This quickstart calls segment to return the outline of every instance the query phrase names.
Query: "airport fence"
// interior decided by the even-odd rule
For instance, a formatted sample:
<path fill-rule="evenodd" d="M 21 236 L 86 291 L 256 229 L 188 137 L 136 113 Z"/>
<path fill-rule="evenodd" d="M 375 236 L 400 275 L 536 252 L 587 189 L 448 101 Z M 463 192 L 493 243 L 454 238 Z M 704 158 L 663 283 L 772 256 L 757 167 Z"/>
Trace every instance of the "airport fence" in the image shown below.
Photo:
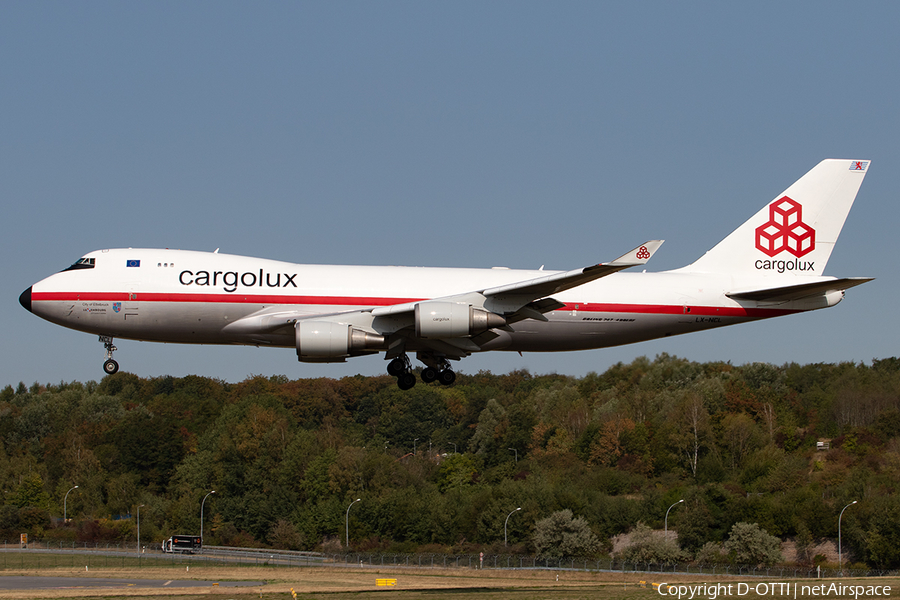
<path fill-rule="evenodd" d="M 805 578 L 868 577 L 900 576 L 899 570 L 860 569 L 834 569 L 818 567 L 779 565 L 769 567 L 725 564 L 704 564 L 687 562 L 669 563 L 635 563 L 619 561 L 609 558 L 566 557 L 552 558 L 529 555 L 497 554 L 399 554 L 377 553 L 342 553 L 338 554 L 324 554 L 328 563 L 356 566 L 396 566 L 426 568 L 565 570 L 632 573 L 664 573 L 718 575 L 728 575 L 748 577 Z"/>
<path fill-rule="evenodd" d="M 536 570 L 581 571 L 662 574 L 669 573 L 695 575 L 812 579 L 819 578 L 900 576 L 899 570 L 845 569 L 782 565 L 768 567 L 724 564 L 672 563 L 634 563 L 618 561 L 608 557 L 599 559 L 586 557 L 551 558 L 516 554 L 409 554 L 376 552 L 354 553 L 326 553 L 250 548 L 207 546 L 198 554 L 165 554 L 155 544 L 138 547 L 136 543 L 93 543 L 33 541 L 24 546 L 17 541 L 6 540 L 0 548 L 0 570 L 73 568 L 90 570 L 100 568 L 184 567 L 219 566 L 291 567 L 386 568 Z"/>

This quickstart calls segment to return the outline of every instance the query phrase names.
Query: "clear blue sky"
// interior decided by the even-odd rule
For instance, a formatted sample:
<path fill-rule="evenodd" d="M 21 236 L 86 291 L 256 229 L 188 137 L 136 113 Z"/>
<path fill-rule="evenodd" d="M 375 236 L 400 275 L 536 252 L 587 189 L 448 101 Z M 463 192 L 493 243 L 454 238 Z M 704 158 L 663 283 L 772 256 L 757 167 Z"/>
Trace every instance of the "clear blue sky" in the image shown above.
<path fill-rule="evenodd" d="M 874 161 L 825 273 L 833 276 L 877 276 L 830 310 L 625 347 L 566 354 L 487 354 L 459 362 L 459 371 L 527 369 L 580 375 L 640 356 L 666 352 L 697 361 L 770 362 L 868 361 L 898 354 L 896 237 L 900 118 L 900 3 L 795 2 L 725 3 L 719 2 L 385 2 L 2 2 L 0 24 L 0 196 L 3 208 L 0 384 L 100 380 L 103 349 L 95 337 L 54 326 L 24 311 L 16 300 L 21 291 L 89 251 L 109 247 L 168 247 L 245 254 L 296 262 L 569 269 L 613 258 L 648 238 L 668 240 L 647 268 L 660 271 L 690 263 L 823 158 L 866 158 Z M 367 358 L 340 365 L 301 365 L 292 350 L 179 346 L 119 340 L 117 358 L 124 369 L 143 376 L 199 374 L 238 382 L 253 373 L 297 377 L 382 373 L 384 360 Z"/>

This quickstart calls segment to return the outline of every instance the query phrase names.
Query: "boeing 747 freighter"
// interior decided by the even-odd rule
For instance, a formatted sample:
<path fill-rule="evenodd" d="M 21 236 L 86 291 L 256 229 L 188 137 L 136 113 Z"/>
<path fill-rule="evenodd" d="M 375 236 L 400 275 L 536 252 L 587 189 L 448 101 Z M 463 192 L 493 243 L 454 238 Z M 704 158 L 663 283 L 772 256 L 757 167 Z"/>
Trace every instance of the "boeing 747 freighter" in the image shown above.
<path fill-rule="evenodd" d="M 176 343 L 236 344 L 293 348 L 302 362 L 341 362 L 356 356 L 383 353 L 402 390 L 417 383 L 408 355 L 412 354 L 425 365 L 420 379 L 449 385 L 456 379 L 450 363 L 474 353 L 496 350 L 532 352 L 585 350 L 620 345 L 834 306 L 843 298 L 845 290 L 871 279 L 824 277 L 823 272 L 868 168 L 870 161 L 825 159 L 698 260 L 683 268 L 657 273 L 619 271 L 647 263 L 663 242 L 651 239 L 612 261 L 565 272 L 535 270 L 308 265 L 208 252 L 162 249 L 112 249 L 90 252 L 66 269 L 34 284 L 19 296 L 22 306 L 50 322 L 99 336 L 106 349 L 105 373 L 114 374 L 120 366 L 113 360 L 114 338 Z"/>

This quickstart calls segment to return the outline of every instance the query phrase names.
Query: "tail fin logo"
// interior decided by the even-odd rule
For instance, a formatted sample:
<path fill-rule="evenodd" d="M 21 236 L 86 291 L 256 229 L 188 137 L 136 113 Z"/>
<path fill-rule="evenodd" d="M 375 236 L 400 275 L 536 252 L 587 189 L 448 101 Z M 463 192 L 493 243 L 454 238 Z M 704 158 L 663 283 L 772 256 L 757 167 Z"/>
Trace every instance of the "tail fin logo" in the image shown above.
<path fill-rule="evenodd" d="M 769 205 L 769 221 L 756 228 L 756 248 L 770 257 L 774 257 L 782 252 L 786 251 L 798 258 L 807 254 L 815 249 L 815 229 L 802 222 L 802 206 L 786 195 Z"/>

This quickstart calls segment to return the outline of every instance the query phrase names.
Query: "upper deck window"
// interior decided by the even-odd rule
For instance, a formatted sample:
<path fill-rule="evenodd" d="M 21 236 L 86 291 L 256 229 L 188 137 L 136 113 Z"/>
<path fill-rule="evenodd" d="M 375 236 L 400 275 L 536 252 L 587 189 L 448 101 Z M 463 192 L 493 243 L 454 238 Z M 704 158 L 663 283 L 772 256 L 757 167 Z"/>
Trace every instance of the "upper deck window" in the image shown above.
<path fill-rule="evenodd" d="M 63 270 L 63 272 L 68 271 L 86 269 L 91 269 L 95 267 L 95 258 L 81 258 L 69 267 Z"/>

